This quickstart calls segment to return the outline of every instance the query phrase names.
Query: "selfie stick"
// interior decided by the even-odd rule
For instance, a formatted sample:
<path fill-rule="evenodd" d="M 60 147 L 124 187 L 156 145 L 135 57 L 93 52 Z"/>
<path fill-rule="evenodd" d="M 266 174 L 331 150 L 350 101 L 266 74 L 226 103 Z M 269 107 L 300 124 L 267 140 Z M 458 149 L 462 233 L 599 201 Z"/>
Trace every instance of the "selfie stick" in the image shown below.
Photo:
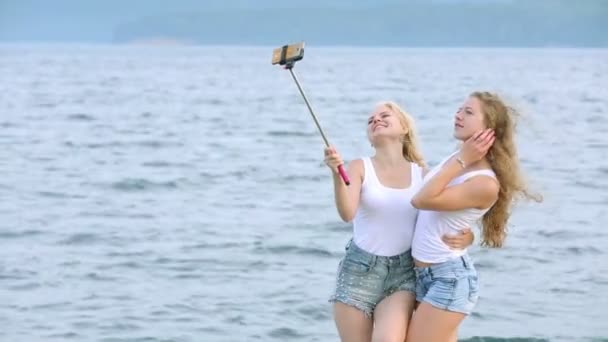
<path fill-rule="evenodd" d="M 303 98 L 316 125 L 324 141 L 326 147 L 330 146 L 329 142 L 321 127 L 317 118 L 294 72 L 293 69 L 295 61 L 285 61 L 285 56 L 287 49 L 287 45 L 282 47 L 282 52 L 281 61 L 278 63 L 285 66 L 283 67 L 291 72 L 290 73 L 297 86 L 299 91 Z M 344 169 L 342 164 L 338 166 L 338 171 L 342 179 L 347 186 L 351 184 L 347 174 Z"/>

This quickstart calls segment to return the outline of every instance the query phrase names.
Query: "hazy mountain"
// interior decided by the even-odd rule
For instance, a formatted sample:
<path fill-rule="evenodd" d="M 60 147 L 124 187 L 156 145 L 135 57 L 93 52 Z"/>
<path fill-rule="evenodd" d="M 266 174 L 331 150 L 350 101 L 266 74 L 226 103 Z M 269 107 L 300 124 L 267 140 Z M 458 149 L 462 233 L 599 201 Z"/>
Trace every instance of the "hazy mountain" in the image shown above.
<path fill-rule="evenodd" d="M 575 46 L 608 47 L 608 0 L 431 0 L 399 1 L 385 0 L 333 1 L 311 0 L 300 2 L 289 2 L 273 0 L 244 1 L 198 0 L 165 1 L 157 0 L 104 1 L 66 0 L 45 1 L 21 0 L 0 0 L 0 41 L 52 41 L 115 42 L 122 43 L 146 40 L 171 40 L 203 44 L 275 44 L 288 41 L 306 40 L 309 44 L 415 46 Z"/>

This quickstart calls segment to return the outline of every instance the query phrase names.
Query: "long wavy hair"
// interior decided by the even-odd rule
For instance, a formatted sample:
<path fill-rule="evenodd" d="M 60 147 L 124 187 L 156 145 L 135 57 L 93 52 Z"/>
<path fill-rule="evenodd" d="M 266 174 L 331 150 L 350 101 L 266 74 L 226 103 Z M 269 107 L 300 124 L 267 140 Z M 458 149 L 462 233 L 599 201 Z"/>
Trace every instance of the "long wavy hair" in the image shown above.
<path fill-rule="evenodd" d="M 492 207 L 482 218 L 482 245 L 490 247 L 502 247 L 507 234 L 507 223 L 510 216 L 512 207 L 517 199 L 530 199 L 538 202 L 542 202 L 542 196 L 529 192 L 520 168 L 514 136 L 516 128 L 516 120 L 519 114 L 516 110 L 508 106 L 498 95 L 487 92 L 473 92 L 470 96 L 480 100 L 485 122 L 488 128 L 494 129 L 495 135 L 495 140 L 487 155 L 488 160 L 500 184 L 498 199 Z"/>

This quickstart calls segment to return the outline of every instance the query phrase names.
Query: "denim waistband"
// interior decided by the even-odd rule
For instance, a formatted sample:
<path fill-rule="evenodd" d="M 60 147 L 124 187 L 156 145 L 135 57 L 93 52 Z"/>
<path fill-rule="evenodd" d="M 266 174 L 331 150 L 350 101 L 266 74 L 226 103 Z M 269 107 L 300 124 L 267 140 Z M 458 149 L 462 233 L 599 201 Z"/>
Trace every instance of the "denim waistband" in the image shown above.
<path fill-rule="evenodd" d="M 418 274 L 428 273 L 435 276 L 441 275 L 443 274 L 454 273 L 459 270 L 464 271 L 471 271 L 475 270 L 474 266 L 473 261 L 469 255 L 465 253 L 465 255 L 443 262 L 424 267 L 420 267 L 416 266 L 415 269 Z"/>
<path fill-rule="evenodd" d="M 404 252 L 400 254 L 392 256 L 382 256 L 373 254 L 368 252 L 357 246 L 355 242 L 351 239 L 346 246 L 346 249 L 358 254 L 363 255 L 368 258 L 374 263 L 378 261 L 389 263 L 397 263 L 404 264 L 413 263 L 413 259 L 411 255 L 411 249 Z"/>

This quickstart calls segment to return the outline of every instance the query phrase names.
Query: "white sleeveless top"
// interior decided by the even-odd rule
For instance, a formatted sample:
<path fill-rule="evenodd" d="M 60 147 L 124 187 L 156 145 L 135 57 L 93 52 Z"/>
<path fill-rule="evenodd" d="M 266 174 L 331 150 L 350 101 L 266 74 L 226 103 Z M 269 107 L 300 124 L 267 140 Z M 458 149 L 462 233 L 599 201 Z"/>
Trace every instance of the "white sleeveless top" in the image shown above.
<path fill-rule="evenodd" d="M 414 258 L 422 262 L 429 263 L 441 263 L 466 254 L 467 249 L 455 250 L 450 249 L 440 238 L 444 235 L 455 235 L 460 233 L 460 231 L 467 227 L 472 229 L 474 226 L 491 207 L 484 209 L 471 208 L 454 211 L 443 211 L 421 210 L 420 209 L 414 235 L 412 254 Z M 453 179 L 448 185 L 448 187 L 460 184 L 473 177 L 480 176 L 485 176 L 496 178 L 495 173 L 490 169 L 484 169 L 468 172 Z M 425 183 L 438 172 L 446 161 L 456 153 L 453 153 L 434 168 L 423 178 Z"/>
<path fill-rule="evenodd" d="M 411 247 L 418 210 L 411 205 L 411 199 L 418 190 L 422 183 L 422 170 L 416 163 L 411 163 L 411 183 L 409 187 L 401 189 L 387 187 L 381 184 L 377 176 L 371 160 L 368 156 L 363 159 L 365 173 L 361 189 L 360 200 L 353 222 L 354 235 L 353 240 L 357 246 L 370 253 L 381 256 L 392 256 L 401 254 L 408 251 Z"/>

